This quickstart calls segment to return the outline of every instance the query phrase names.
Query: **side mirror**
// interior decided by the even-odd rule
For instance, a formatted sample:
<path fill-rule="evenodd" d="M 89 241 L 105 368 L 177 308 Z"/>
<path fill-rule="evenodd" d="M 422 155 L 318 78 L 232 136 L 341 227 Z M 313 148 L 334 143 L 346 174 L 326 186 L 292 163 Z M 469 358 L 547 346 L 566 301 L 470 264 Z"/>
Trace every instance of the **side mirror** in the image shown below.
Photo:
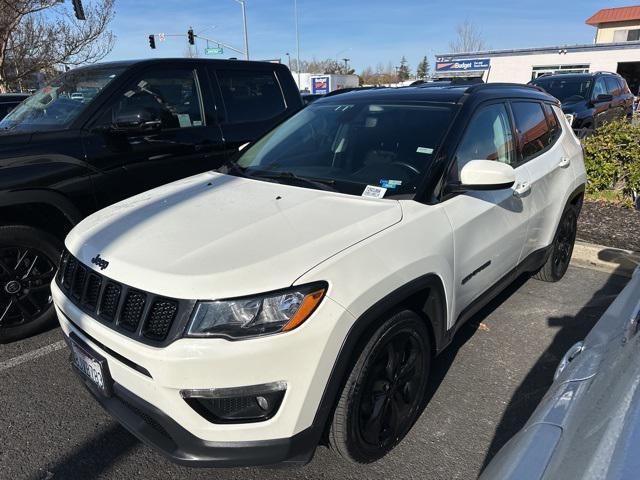
<path fill-rule="evenodd" d="M 120 111 L 114 114 L 113 123 L 113 130 L 123 132 L 143 132 L 156 130 L 160 129 L 162 123 L 159 112 L 153 110 L 148 108 L 139 108 L 135 109 Z"/>
<path fill-rule="evenodd" d="M 609 94 L 600 94 L 595 98 L 594 102 L 596 103 L 600 103 L 609 102 L 613 100 L 613 95 Z"/>
<path fill-rule="evenodd" d="M 509 188 L 513 186 L 515 182 L 515 171 L 510 165 L 496 161 L 488 160 L 473 160 L 464 165 L 460 173 L 460 188 L 464 190 L 496 190 Z"/>

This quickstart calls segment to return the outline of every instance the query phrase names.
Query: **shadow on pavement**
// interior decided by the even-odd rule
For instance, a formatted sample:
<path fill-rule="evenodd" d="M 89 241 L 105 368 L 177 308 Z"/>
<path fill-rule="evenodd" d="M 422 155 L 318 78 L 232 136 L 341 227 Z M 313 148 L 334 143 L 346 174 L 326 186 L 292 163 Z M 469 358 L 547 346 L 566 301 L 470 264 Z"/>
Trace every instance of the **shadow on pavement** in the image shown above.
<path fill-rule="evenodd" d="M 523 274 L 515 280 L 479 311 L 466 322 L 454 336 L 452 342 L 440 355 L 436 357 L 430 379 L 425 405 L 426 406 L 438 389 L 453 363 L 459 351 L 473 336 L 481 326 L 483 320 L 489 316 L 523 286 L 530 278 L 529 274 Z"/>
<path fill-rule="evenodd" d="M 627 278 L 619 275 L 618 269 L 610 275 L 603 285 L 579 311 L 575 316 L 549 317 L 547 321 L 547 326 L 553 328 L 559 328 L 552 341 L 547 348 L 541 355 L 515 391 L 496 427 L 495 433 L 482 465 L 482 471 L 504 444 L 524 426 L 552 383 L 555 370 L 561 358 L 572 345 L 585 338 L 589 332 L 626 284 Z M 606 250 L 601 253 L 609 258 L 611 256 Z"/>
<path fill-rule="evenodd" d="M 58 461 L 43 468 L 41 472 L 30 478 L 34 480 L 63 479 L 92 479 L 107 471 L 116 464 L 117 459 L 125 455 L 138 445 L 139 441 L 122 427 L 114 425 L 78 446 L 75 450 L 62 457 Z"/>

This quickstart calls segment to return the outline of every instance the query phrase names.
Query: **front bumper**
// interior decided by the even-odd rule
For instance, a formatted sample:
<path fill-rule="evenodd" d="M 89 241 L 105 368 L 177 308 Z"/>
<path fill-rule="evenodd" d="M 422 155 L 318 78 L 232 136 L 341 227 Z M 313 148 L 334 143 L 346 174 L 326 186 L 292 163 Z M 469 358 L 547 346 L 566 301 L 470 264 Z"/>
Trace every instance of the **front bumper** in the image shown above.
<path fill-rule="evenodd" d="M 146 444 L 154 448 L 175 463 L 195 467 L 237 467 L 276 464 L 298 464 L 303 465 L 309 462 L 313 456 L 317 443 L 317 436 L 315 430 L 310 428 L 289 438 L 251 442 L 215 442 L 203 440 L 193 435 L 160 410 L 132 393 L 117 383 L 113 383 L 113 394 L 109 397 L 102 395 L 90 381 L 76 371 L 77 376 L 102 407 L 114 417 L 130 432 Z"/>
<path fill-rule="evenodd" d="M 148 346 L 127 337 L 94 320 L 74 305 L 54 283 L 52 293 L 63 333 L 68 337 L 73 334 L 107 361 L 113 384 L 113 396 L 106 397 L 90 384 L 86 385 L 99 402 L 132 433 L 177 463 L 206 466 L 234 466 L 270 464 L 286 462 L 306 463 L 310 460 L 321 435 L 323 425 L 315 425 L 316 415 L 333 366 L 354 317 L 327 297 L 310 320 L 299 328 L 286 334 L 235 342 L 222 339 L 180 339 L 162 348 Z M 187 404 L 181 396 L 179 391 L 190 389 L 225 388 L 268 383 L 286 381 L 287 390 L 279 410 L 273 418 L 260 422 L 237 424 L 215 424 L 205 419 Z"/>

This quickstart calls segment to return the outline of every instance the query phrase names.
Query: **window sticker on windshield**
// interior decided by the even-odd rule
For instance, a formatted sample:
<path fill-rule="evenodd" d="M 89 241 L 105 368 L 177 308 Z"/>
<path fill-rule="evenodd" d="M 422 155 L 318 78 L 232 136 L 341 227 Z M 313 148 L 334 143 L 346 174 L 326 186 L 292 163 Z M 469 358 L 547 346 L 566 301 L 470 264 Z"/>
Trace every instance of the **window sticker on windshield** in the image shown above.
<path fill-rule="evenodd" d="M 418 147 L 416 151 L 418 153 L 428 154 L 432 154 L 434 150 L 432 149 L 434 148 L 422 147 Z"/>
<path fill-rule="evenodd" d="M 178 117 L 179 125 L 181 128 L 190 127 L 192 126 L 191 121 L 189 114 L 178 114 L 177 117 Z"/>
<path fill-rule="evenodd" d="M 125 91 L 124 96 L 128 98 L 134 95 L 136 91 L 130 90 L 126 92 Z"/>
<path fill-rule="evenodd" d="M 363 197 L 376 198 L 383 198 L 387 190 L 386 188 L 371 185 L 367 185 L 363 193 L 362 194 Z"/>
<path fill-rule="evenodd" d="M 399 186 L 403 184 L 401 180 L 386 180 L 382 179 L 384 180 L 380 180 L 380 186 L 386 189 L 390 189 L 388 188 L 394 189 Z"/>
<path fill-rule="evenodd" d="M 202 125 L 202 121 L 198 120 L 194 120 L 193 122 L 193 126 L 200 126 Z"/>

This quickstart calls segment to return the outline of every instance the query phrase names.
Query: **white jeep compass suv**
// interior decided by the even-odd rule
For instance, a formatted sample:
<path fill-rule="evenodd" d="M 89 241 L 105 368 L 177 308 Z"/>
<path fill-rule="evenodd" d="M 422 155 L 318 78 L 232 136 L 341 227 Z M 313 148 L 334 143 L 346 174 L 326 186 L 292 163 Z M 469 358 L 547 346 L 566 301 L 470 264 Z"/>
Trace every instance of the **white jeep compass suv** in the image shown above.
<path fill-rule="evenodd" d="M 70 233 L 52 292 L 60 322 L 72 352 L 73 368 L 98 401 L 131 432 L 178 463 L 205 466 L 251 465 L 310 461 L 317 445 L 324 442 L 349 461 L 375 462 L 398 444 L 422 413 L 433 358 L 446 348 L 459 327 L 519 274 L 533 272 L 544 281 L 559 281 L 569 265 L 586 178 L 581 148 L 555 99 L 534 87 L 504 84 L 431 88 L 378 89 L 346 93 L 319 100 L 282 123 L 221 168 L 142 193 L 88 217 Z"/>

